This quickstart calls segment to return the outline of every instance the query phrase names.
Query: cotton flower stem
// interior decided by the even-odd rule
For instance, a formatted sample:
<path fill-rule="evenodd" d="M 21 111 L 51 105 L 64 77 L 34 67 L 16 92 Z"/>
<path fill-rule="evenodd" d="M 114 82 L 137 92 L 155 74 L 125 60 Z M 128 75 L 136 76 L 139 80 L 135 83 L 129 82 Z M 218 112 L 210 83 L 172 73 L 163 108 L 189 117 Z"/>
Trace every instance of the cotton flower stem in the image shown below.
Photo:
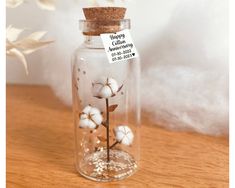
<path fill-rule="evenodd" d="M 110 160 L 110 158 L 109 149 L 110 149 L 109 144 L 109 102 L 107 98 L 106 99 L 106 119 L 107 117 L 106 122 L 106 131 L 107 145 L 107 162 L 111 161 Z"/>
<path fill-rule="evenodd" d="M 110 147 L 110 149 L 111 149 L 116 146 L 119 142 L 117 141 L 113 143 Z"/>

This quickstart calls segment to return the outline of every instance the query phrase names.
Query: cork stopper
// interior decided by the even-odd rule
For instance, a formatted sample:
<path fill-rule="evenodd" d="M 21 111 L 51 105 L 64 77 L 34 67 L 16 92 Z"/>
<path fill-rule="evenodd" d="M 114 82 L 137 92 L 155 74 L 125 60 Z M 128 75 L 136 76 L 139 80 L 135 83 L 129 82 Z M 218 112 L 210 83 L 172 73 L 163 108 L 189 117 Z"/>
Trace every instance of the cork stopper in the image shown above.
<path fill-rule="evenodd" d="M 119 20 L 124 19 L 126 10 L 126 8 L 120 7 L 94 7 L 92 8 L 83 8 L 83 11 L 86 19 L 89 20 L 97 20 L 101 21 L 114 20 Z"/>
<path fill-rule="evenodd" d="M 86 19 L 84 23 L 87 29 L 83 30 L 83 34 L 88 35 L 99 35 L 102 33 L 111 33 L 116 32 L 122 30 L 122 22 L 125 16 L 126 8 L 120 7 L 94 7 L 90 8 L 83 8 L 83 11 Z"/>

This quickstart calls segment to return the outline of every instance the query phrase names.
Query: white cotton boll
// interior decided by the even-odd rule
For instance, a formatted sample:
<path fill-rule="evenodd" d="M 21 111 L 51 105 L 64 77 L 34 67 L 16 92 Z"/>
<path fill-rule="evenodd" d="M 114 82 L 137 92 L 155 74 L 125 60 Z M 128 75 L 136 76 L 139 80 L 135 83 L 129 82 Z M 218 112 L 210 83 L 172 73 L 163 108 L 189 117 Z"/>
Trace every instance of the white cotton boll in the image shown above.
<path fill-rule="evenodd" d="M 126 136 L 125 135 L 121 142 L 122 144 L 126 145 L 130 145 L 132 143 L 132 139 Z"/>
<path fill-rule="evenodd" d="M 89 127 L 90 121 L 89 123 L 89 119 L 80 119 L 79 123 L 79 127 L 84 128 L 85 128 Z"/>
<path fill-rule="evenodd" d="M 115 137 L 118 142 L 121 142 L 123 138 L 123 133 L 119 131 L 116 129 L 115 130 Z"/>
<path fill-rule="evenodd" d="M 89 121 L 88 128 L 93 129 L 94 129 L 98 126 L 91 120 L 87 120 Z"/>
<path fill-rule="evenodd" d="M 100 125 L 101 124 L 103 119 L 101 113 L 98 109 L 93 107 L 90 112 L 91 116 L 91 119 L 98 125 Z"/>
<path fill-rule="evenodd" d="M 109 78 L 108 81 L 109 86 L 111 87 L 114 94 L 118 91 L 118 85 L 117 81 L 111 78 Z"/>
<path fill-rule="evenodd" d="M 101 124 L 103 119 L 101 115 L 99 114 L 94 114 L 96 115 L 92 115 L 92 120 L 98 125 L 100 125 Z"/>
<path fill-rule="evenodd" d="M 105 87 L 104 85 L 100 91 L 99 96 L 103 98 L 108 98 L 112 96 L 112 92 L 109 86 L 105 85 Z"/>
<path fill-rule="evenodd" d="M 98 108 L 92 107 L 90 111 L 88 112 L 93 115 L 94 114 L 100 114 L 100 110 Z"/>
<path fill-rule="evenodd" d="M 87 119 L 88 117 L 88 115 L 86 114 L 81 114 L 80 117 L 80 119 Z"/>
<path fill-rule="evenodd" d="M 80 114 L 80 119 L 79 126 L 82 128 L 89 128 L 94 129 L 102 123 L 103 118 L 101 113 L 99 109 L 96 108 L 89 105 L 87 106 L 83 109 L 81 116 Z"/>
<path fill-rule="evenodd" d="M 86 114 L 90 114 L 90 113 L 92 109 L 93 108 L 89 105 L 85 107 L 82 112 Z"/>
<path fill-rule="evenodd" d="M 101 77 L 99 80 L 94 83 L 93 84 L 93 90 L 92 88 L 93 95 L 99 97 L 104 98 L 108 98 L 113 96 L 118 90 L 118 86 L 117 81 L 112 78 L 109 78 Z"/>
<path fill-rule="evenodd" d="M 107 79 L 106 77 L 101 77 L 93 83 L 92 91 L 93 95 L 94 96 L 103 97 L 99 95 L 101 94 L 100 93 L 102 89 L 106 83 Z"/>
<path fill-rule="evenodd" d="M 115 127 L 114 130 L 116 140 L 121 143 L 125 145 L 131 145 L 133 141 L 134 136 L 131 129 L 128 126 L 122 125 L 121 126 Z"/>

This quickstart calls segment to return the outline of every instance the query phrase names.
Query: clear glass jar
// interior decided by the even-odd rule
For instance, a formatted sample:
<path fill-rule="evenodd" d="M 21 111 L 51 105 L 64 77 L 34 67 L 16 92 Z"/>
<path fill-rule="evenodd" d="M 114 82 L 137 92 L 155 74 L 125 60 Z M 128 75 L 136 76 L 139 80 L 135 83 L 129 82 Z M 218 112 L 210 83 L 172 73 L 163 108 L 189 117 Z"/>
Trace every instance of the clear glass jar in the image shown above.
<path fill-rule="evenodd" d="M 139 91 L 140 71 L 140 64 L 138 59 L 133 59 L 117 63 L 109 64 L 100 36 L 96 33 L 97 25 L 118 25 L 118 30 L 126 29 L 130 29 L 130 20 L 125 19 L 105 22 L 80 20 L 80 27 L 84 35 L 84 42 L 74 53 L 72 59 L 72 77 L 73 99 L 74 122 L 75 130 L 75 158 L 76 168 L 80 174 L 90 179 L 98 181 L 110 181 L 123 179 L 130 176 L 137 170 L 140 152 L 139 147 L 140 111 L 140 95 Z M 114 28 L 113 32 L 117 32 L 117 28 Z"/>

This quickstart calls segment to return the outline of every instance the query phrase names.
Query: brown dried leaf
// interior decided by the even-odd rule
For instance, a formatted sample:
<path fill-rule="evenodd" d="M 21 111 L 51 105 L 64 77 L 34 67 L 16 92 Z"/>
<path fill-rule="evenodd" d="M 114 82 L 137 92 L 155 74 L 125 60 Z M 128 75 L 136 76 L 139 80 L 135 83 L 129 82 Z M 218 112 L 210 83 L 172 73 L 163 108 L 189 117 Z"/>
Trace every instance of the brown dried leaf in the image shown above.
<path fill-rule="evenodd" d="M 119 106 L 116 104 L 113 105 L 109 106 L 109 110 L 108 108 L 109 112 L 111 112 L 115 111 L 115 109 Z"/>
<path fill-rule="evenodd" d="M 107 140 L 107 139 L 101 136 L 97 136 L 98 139 L 102 142 L 106 142 Z"/>

